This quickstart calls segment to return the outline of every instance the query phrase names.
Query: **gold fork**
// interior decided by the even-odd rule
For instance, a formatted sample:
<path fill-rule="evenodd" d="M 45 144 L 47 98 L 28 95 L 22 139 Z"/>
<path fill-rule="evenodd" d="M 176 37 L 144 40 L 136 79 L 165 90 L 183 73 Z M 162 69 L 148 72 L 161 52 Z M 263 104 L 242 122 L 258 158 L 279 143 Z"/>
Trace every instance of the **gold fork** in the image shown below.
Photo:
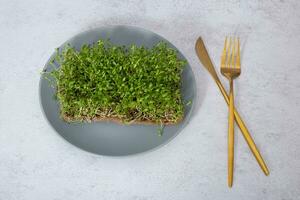
<path fill-rule="evenodd" d="M 228 45 L 228 40 L 227 36 L 225 40 L 224 49 L 221 58 L 221 73 L 228 79 L 230 84 L 229 101 L 229 109 L 228 132 L 228 187 L 232 187 L 233 182 L 234 150 L 234 104 L 233 79 L 234 79 L 239 76 L 241 72 L 240 57 L 240 51 L 239 38 L 231 38 L 230 36 L 229 43 Z"/>

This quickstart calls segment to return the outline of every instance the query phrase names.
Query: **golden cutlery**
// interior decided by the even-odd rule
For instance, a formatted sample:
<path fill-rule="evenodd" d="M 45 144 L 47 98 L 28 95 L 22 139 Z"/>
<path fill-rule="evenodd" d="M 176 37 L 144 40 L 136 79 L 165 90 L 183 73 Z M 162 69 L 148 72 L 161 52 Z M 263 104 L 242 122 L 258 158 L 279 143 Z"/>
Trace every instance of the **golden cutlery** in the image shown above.
<path fill-rule="evenodd" d="M 230 36 L 229 43 L 228 45 L 227 38 L 227 36 L 225 40 L 224 49 L 221 58 L 221 74 L 226 77 L 229 81 L 230 85 L 229 100 L 229 108 L 228 131 L 228 186 L 232 188 L 233 181 L 234 159 L 234 107 L 233 80 L 239 76 L 241 72 L 240 59 L 240 52 L 239 39 L 233 38 L 233 40 Z"/>
<path fill-rule="evenodd" d="M 201 37 L 199 37 L 196 42 L 196 43 L 195 47 L 196 53 L 204 67 L 206 68 L 211 75 L 215 81 L 223 96 L 227 104 L 229 105 L 229 97 L 218 76 L 213 65 L 206 49 L 203 41 Z M 248 145 L 256 159 L 261 168 L 265 174 L 265 175 L 269 175 L 269 171 L 261 155 L 252 138 L 246 126 L 239 115 L 236 109 L 234 107 L 234 112 L 235 120 L 239 127 Z"/>

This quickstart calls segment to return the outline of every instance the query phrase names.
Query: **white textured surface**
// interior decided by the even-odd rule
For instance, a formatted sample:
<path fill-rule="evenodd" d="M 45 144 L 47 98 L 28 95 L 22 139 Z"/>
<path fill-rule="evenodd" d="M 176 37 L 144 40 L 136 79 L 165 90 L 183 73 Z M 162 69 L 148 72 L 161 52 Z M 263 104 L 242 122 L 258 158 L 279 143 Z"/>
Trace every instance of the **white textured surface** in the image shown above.
<path fill-rule="evenodd" d="M 235 199 L 248 200 L 298 200 L 300 195 L 300 104 L 300 4 L 298 0 L 264 1 L 214 1 L 165 1 L 161 0 L 145 1 L 128 0 L 124 1 L 99 1 L 93 0 L 77 1 L 0 0 L 0 200 L 30 200 L 34 199 L 53 200 L 83 199 L 90 200 L 109 200 L 113 199 L 130 200 L 179 200 L 183 199 L 230 200 Z M 177 46 L 188 59 L 196 75 L 199 94 L 195 116 L 183 132 L 170 143 L 158 150 L 144 155 L 119 159 L 91 155 L 68 144 L 57 135 L 44 119 L 39 104 L 38 92 L 39 72 L 44 64 L 55 48 L 72 36 L 84 30 L 107 24 L 128 24 L 143 27 L 156 32 L 167 38 Z M 238 130 L 236 140 L 236 155 L 234 187 L 229 190 L 226 184 L 227 161 L 226 144 L 227 108 L 213 81 L 199 63 L 194 52 L 194 42 L 200 34 L 205 41 L 214 62 L 218 65 L 224 37 L 232 32 L 240 35 L 243 42 L 242 74 L 236 83 L 237 106 L 265 159 L 271 171 L 269 178 L 264 176 Z"/>

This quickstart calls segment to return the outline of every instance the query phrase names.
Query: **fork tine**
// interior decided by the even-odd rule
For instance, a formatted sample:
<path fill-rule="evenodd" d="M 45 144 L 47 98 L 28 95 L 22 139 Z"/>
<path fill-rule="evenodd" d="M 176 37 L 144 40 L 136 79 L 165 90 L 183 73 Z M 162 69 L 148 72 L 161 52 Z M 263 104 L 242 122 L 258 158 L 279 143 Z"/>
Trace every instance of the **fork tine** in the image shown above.
<path fill-rule="evenodd" d="M 225 67 L 226 65 L 226 57 L 227 43 L 227 36 L 225 39 L 223 53 L 222 51 L 221 62 L 221 67 Z"/>
<path fill-rule="evenodd" d="M 233 38 L 229 37 L 229 43 L 226 48 L 227 48 L 226 53 L 226 67 L 229 67 L 230 57 L 230 51 L 232 43 L 232 39 Z"/>
<path fill-rule="evenodd" d="M 237 55 L 236 62 L 237 68 L 240 68 L 241 67 L 240 60 L 240 41 L 238 36 L 237 41 Z"/>
<path fill-rule="evenodd" d="M 227 43 L 228 37 L 226 36 L 224 44 L 224 48 L 223 53 L 225 53 L 226 55 Z"/>
<path fill-rule="evenodd" d="M 231 60 L 231 67 L 234 68 L 235 68 L 235 64 L 236 52 L 236 39 L 237 38 L 233 37 L 233 42 L 232 53 L 231 57 L 232 55 Z"/>
<path fill-rule="evenodd" d="M 230 37 L 230 44 L 229 48 L 228 63 L 228 67 L 231 68 L 233 66 L 234 62 L 234 48 L 235 50 L 234 38 Z"/>
<path fill-rule="evenodd" d="M 231 42 L 231 37 L 229 37 L 229 43 L 226 47 L 226 56 L 225 63 L 225 67 L 229 67 L 230 61 L 230 52 L 232 41 Z"/>

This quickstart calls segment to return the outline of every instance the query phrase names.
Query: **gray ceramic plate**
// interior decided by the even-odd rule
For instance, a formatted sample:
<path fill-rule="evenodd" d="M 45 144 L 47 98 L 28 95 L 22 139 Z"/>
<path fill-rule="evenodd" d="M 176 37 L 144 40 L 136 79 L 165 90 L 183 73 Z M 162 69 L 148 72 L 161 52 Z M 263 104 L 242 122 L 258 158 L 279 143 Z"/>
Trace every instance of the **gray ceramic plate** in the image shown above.
<path fill-rule="evenodd" d="M 192 104 L 185 107 L 185 116 L 183 121 L 177 125 L 166 126 L 161 137 L 157 133 L 159 126 L 151 125 L 123 125 L 107 122 L 81 123 L 66 123 L 60 119 L 58 102 L 53 97 L 56 91 L 49 86 L 49 82 L 42 77 L 40 81 L 40 89 L 39 87 L 41 107 L 47 119 L 51 125 L 65 140 L 78 147 L 89 152 L 101 155 L 112 156 L 123 156 L 136 154 L 148 151 L 156 148 L 166 143 L 176 136 L 187 124 L 190 118 L 196 95 L 194 74 L 188 64 L 182 74 L 182 89 L 183 99 L 186 101 L 192 100 Z M 92 44 L 101 38 L 105 39 L 109 38 L 112 43 L 118 45 L 131 45 L 129 44 L 143 45 L 147 47 L 151 47 L 161 41 L 165 41 L 171 48 L 177 49 L 170 42 L 158 35 L 150 31 L 136 27 L 128 26 L 107 26 L 84 32 L 75 36 L 62 45 L 61 47 L 69 43 L 78 50 L 84 44 Z M 45 70 L 50 71 L 49 61 L 51 57 L 45 65 Z M 185 57 L 180 53 L 181 58 Z"/>

